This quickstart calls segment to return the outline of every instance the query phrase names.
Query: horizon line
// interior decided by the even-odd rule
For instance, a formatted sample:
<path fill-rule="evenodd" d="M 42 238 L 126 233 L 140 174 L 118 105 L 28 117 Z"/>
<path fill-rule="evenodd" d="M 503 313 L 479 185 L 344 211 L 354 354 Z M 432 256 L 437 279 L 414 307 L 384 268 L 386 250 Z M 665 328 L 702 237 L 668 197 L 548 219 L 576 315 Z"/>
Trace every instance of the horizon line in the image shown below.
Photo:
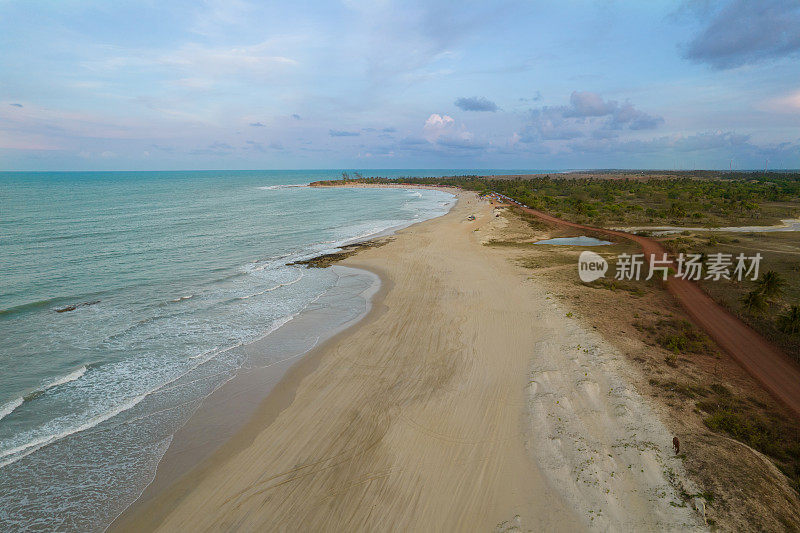
<path fill-rule="evenodd" d="M 792 169 L 762 169 L 758 168 L 744 169 L 706 168 L 682 169 L 650 168 L 645 167 L 573 168 L 534 169 L 494 168 L 460 168 L 412 167 L 359 168 L 330 167 L 328 168 L 271 168 L 249 169 L 213 168 L 201 169 L 153 169 L 143 170 L 139 169 L 89 170 L 73 170 L 69 169 L 49 170 L 0 170 L 0 174 L 13 173 L 47 173 L 51 172 L 68 173 L 116 173 L 179 172 L 315 172 L 323 171 L 352 172 L 409 171 L 501 171 L 515 172 L 521 175 L 525 173 L 532 174 L 555 172 L 563 173 L 576 172 L 619 172 L 623 171 L 660 172 L 676 173 L 681 172 L 692 172 L 765 173 L 800 173 L 800 168 Z"/>

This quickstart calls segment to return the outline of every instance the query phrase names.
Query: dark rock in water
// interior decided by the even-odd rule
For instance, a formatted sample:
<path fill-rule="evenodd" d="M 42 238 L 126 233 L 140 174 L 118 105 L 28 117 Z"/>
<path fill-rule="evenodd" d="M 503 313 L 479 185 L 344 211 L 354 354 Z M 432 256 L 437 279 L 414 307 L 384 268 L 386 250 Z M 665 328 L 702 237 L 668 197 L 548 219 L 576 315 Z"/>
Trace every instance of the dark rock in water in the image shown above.
<path fill-rule="evenodd" d="M 393 239 L 382 238 L 363 242 L 346 245 L 342 246 L 339 251 L 318 256 L 309 259 L 286 263 L 287 266 L 300 265 L 304 265 L 308 268 L 326 268 L 346 258 L 355 254 L 364 249 L 378 247 L 382 246 Z"/>
<path fill-rule="evenodd" d="M 54 310 L 58 313 L 62 313 L 76 310 L 77 308 L 82 307 L 88 306 L 96 304 L 100 302 L 100 300 L 95 300 L 97 301 L 86 302 L 75 304 L 70 305 L 60 308 Z"/>

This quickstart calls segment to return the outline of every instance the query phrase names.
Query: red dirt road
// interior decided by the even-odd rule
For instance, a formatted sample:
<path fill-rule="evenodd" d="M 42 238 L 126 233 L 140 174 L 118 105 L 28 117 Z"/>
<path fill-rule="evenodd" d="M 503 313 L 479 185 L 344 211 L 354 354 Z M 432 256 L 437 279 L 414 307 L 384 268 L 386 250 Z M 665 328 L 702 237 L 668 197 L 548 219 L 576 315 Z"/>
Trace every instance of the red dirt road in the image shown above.
<path fill-rule="evenodd" d="M 670 277 L 666 283 L 668 289 L 677 299 L 695 323 L 699 326 L 726 352 L 735 360 L 769 392 L 776 398 L 800 416 L 800 366 L 791 361 L 788 356 L 747 325 L 715 302 L 695 283 L 681 278 Z M 660 259 L 665 250 L 661 244 L 649 238 L 618 231 L 588 226 L 570 222 L 530 208 L 517 206 L 521 209 L 549 223 L 582 229 L 632 240 L 641 246 L 646 258 L 653 254 Z"/>

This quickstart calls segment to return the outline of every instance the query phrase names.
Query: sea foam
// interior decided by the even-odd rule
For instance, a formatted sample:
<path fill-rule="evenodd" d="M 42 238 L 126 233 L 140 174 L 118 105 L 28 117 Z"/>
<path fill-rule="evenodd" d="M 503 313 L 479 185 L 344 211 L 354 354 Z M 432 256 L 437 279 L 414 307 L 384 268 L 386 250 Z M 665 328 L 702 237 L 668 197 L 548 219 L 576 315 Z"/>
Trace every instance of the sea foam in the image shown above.
<path fill-rule="evenodd" d="M 15 399 L 0 406 L 0 420 L 13 412 L 17 408 L 23 404 L 24 399 L 21 397 Z"/>

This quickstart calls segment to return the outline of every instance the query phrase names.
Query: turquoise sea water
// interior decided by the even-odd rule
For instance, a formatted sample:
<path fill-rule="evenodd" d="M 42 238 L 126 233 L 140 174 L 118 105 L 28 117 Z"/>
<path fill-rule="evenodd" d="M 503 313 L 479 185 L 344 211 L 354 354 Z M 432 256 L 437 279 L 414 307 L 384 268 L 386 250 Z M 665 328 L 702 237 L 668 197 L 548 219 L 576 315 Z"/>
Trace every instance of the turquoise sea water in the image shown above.
<path fill-rule="evenodd" d="M 317 301 L 337 284 L 337 274 L 329 269 L 307 269 L 286 263 L 334 250 L 337 246 L 447 212 L 454 197 L 441 191 L 353 189 L 313 189 L 296 185 L 338 176 L 336 171 L 89 173 L 0 173 L 0 486 L 0 529 L 63 530 L 103 529 L 148 483 L 174 432 L 198 406 L 200 400 L 251 362 L 239 347 L 263 337 Z M 394 171 L 394 175 L 449 174 L 453 171 Z"/>

